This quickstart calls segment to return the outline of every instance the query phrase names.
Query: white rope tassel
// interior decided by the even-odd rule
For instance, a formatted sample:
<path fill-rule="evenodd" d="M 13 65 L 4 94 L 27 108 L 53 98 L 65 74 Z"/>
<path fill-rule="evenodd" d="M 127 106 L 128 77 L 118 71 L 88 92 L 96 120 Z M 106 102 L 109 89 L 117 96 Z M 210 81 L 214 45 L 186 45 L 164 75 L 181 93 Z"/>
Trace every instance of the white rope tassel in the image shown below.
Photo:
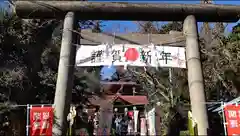
<path fill-rule="evenodd" d="M 182 62 L 180 61 L 182 61 L 180 57 L 180 52 L 178 47 L 178 52 L 176 58 L 177 56 L 177 62 L 178 60 L 177 64 L 178 62 L 178 67 L 181 67 L 182 63 L 181 65 Z M 172 57 L 172 56 L 171 55 L 171 57 Z"/>
<path fill-rule="evenodd" d="M 108 52 L 109 54 L 108 58 L 109 56 L 109 63 L 108 61 L 109 65 L 109 69 L 113 64 L 113 57 L 111 56 L 112 54 L 112 44 L 111 44 L 107 47 L 109 47 L 108 51 L 110 52 Z"/>
<path fill-rule="evenodd" d="M 124 43 L 123 45 L 122 54 L 124 57 L 124 70 L 127 70 L 127 67 L 128 63 L 124 55 L 125 55 L 125 50 L 126 52 L 125 45 Z"/>
<path fill-rule="evenodd" d="M 152 60 L 151 61 L 153 62 L 151 62 L 155 67 L 157 71 L 158 69 L 158 63 L 156 53 L 156 47 L 152 42 L 151 45 L 151 52 Z"/>
<path fill-rule="evenodd" d="M 109 57 L 110 55 L 110 50 L 109 49 L 110 45 L 108 43 L 106 44 L 105 45 L 105 59 L 107 62 L 109 69 L 111 67 L 112 63 L 111 57 Z"/>
<path fill-rule="evenodd" d="M 127 63 L 125 63 L 124 68 L 124 70 L 127 70 Z"/>
<path fill-rule="evenodd" d="M 143 67 L 145 72 L 147 71 L 146 67 Z"/>

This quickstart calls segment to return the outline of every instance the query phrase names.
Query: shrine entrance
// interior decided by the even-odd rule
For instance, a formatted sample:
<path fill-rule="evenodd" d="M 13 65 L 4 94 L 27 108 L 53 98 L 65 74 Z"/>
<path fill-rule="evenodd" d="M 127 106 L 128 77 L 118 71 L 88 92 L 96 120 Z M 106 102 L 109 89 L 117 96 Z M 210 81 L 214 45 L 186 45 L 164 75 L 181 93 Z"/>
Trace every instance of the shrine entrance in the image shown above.
<path fill-rule="evenodd" d="M 91 104 L 87 106 L 89 111 L 96 111 L 94 112 L 89 112 L 89 115 L 94 117 L 95 122 L 99 122 L 99 124 L 94 124 L 95 131 L 95 135 L 97 133 L 103 134 L 103 128 L 107 129 L 107 132 L 111 133 L 113 135 L 121 135 L 132 134 L 139 135 L 141 131 L 140 128 L 140 123 L 142 118 L 145 118 L 145 107 L 148 103 L 147 96 L 143 94 L 139 94 L 140 87 L 137 83 L 131 82 L 133 83 L 117 81 L 119 82 L 103 82 L 102 85 L 110 85 L 107 83 L 111 83 L 111 87 L 110 87 L 104 92 L 102 97 L 95 96 L 95 97 L 89 99 L 89 100 Z M 102 119 L 103 114 L 108 114 L 103 118 Z M 103 122 L 107 123 L 107 124 L 103 124 L 101 123 Z M 107 118 L 110 116 L 110 117 L 109 121 Z M 134 122 L 136 123 L 134 127 Z M 111 125 L 107 125 L 108 123 Z M 106 125 L 108 126 L 107 128 Z"/>

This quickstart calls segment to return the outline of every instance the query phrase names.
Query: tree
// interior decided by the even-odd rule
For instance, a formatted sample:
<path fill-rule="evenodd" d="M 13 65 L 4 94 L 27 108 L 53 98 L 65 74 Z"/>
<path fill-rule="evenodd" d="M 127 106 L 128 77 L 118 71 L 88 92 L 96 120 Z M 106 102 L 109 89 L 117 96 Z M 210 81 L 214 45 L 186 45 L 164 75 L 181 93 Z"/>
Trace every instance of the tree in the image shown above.
<path fill-rule="evenodd" d="M 237 96 L 238 96 L 238 89 L 239 91 L 238 82 L 239 82 L 237 76 L 239 74 L 239 70 L 237 66 L 239 62 L 237 58 L 238 54 L 239 45 L 238 34 L 237 29 L 238 25 L 234 27 L 232 33 L 228 36 L 227 37 L 223 34 L 225 27 L 224 25 L 220 23 L 216 23 L 213 29 L 211 29 L 211 35 L 213 35 L 209 41 L 211 42 L 204 42 L 204 38 L 201 43 L 202 50 L 201 48 L 202 54 L 203 63 L 204 71 L 205 83 L 208 101 L 228 101 L 232 99 Z"/>
<path fill-rule="evenodd" d="M 0 58 L 1 62 L 0 67 L 0 105 L 2 105 L 0 117 L 4 119 L 6 116 L 10 121 L 14 119 L 22 119 L 20 124 L 25 124 L 25 117 L 26 107 L 19 107 L 16 105 L 53 103 L 55 88 L 58 66 L 61 35 L 62 21 L 54 20 L 36 20 L 38 19 L 25 20 L 19 19 L 15 14 L 1 14 L 0 29 L 1 32 L 0 37 Z M 97 89 L 99 85 L 99 81 L 96 75 L 98 71 L 94 69 L 86 70 L 78 68 L 75 74 L 73 93 L 73 103 L 81 103 L 83 104 L 88 102 L 87 98 L 91 97 Z M 83 21 L 79 22 L 81 27 L 86 28 L 91 28 L 95 24 L 91 21 Z M 27 125 L 21 125 L 24 133 L 25 127 Z M 23 134 L 19 133 L 15 135 L 25 135 Z M 14 135 L 12 132 L 8 135 Z M 13 109 L 16 112 L 12 112 Z"/>
<path fill-rule="evenodd" d="M 162 134 L 165 135 L 177 135 L 180 131 L 177 132 L 172 134 L 173 130 L 184 127 L 184 125 L 182 125 L 178 124 L 180 119 L 181 121 L 183 118 L 179 109 L 181 109 L 185 108 L 184 103 L 185 105 L 189 98 L 183 95 L 184 91 L 181 90 L 184 84 L 176 83 L 177 84 L 176 86 L 169 82 L 169 80 L 168 69 L 160 68 L 157 70 L 153 68 L 148 68 L 145 70 L 139 69 L 135 69 L 131 70 L 134 74 L 134 75 L 142 86 L 144 91 L 146 91 L 148 95 L 148 97 L 150 104 L 147 108 L 148 109 L 151 107 L 155 107 L 157 103 L 161 102 L 159 106 L 161 110 L 160 114 L 161 118 L 161 124 Z M 174 128 L 169 127 L 174 125 Z M 180 85 L 180 89 L 178 88 Z"/>
<path fill-rule="evenodd" d="M 200 33 L 201 56 L 203 67 L 206 95 L 207 101 L 212 101 L 216 102 L 224 101 L 228 101 L 238 96 L 239 96 L 239 78 L 238 80 L 239 71 L 238 67 L 239 61 L 238 57 L 239 41 L 239 33 L 238 31 L 239 25 L 233 26 L 233 32 L 227 37 L 223 34 L 225 27 L 222 23 L 216 23 L 212 29 L 206 24 Z M 178 107 L 181 105 L 189 105 L 189 100 L 188 87 L 186 70 L 173 69 L 174 84 L 170 84 L 168 78 L 168 71 L 164 68 L 159 71 L 166 71 L 161 73 L 162 72 L 151 70 L 145 70 L 148 72 L 141 72 L 136 75 L 142 75 L 142 78 L 138 77 L 137 79 L 144 79 L 146 80 L 141 82 L 146 89 L 148 93 L 149 99 L 153 104 L 159 101 L 162 105 L 163 116 L 162 117 L 166 122 L 163 121 L 165 128 L 171 130 L 172 125 L 176 128 L 177 121 L 175 125 L 171 123 L 182 118 L 183 117 L 176 118 L 171 121 L 171 117 L 168 115 L 173 115 L 181 112 Z M 171 23 L 164 25 L 158 30 L 155 22 L 147 22 L 146 25 L 139 25 L 144 28 L 139 30 L 144 33 L 151 33 L 152 31 L 158 33 L 167 33 L 171 30 L 176 30 L 181 31 L 182 25 L 176 23 L 177 28 L 173 28 L 173 23 Z M 209 113 L 211 114 L 210 118 L 210 125 L 214 132 L 220 135 L 219 128 L 218 130 L 214 129 L 214 122 L 216 125 L 217 117 L 219 120 L 219 116 L 215 114 Z M 219 125 L 222 122 L 217 122 Z M 170 91 L 171 87 L 173 91 Z M 175 103 L 171 101 L 173 99 Z M 187 109 L 190 110 L 189 106 Z M 150 26 L 149 30 L 147 28 Z M 155 26 L 155 28 L 151 27 Z"/>
<path fill-rule="evenodd" d="M 171 73 L 173 76 L 172 82 L 170 82 L 169 77 L 169 68 L 160 68 L 156 69 L 154 68 L 145 68 L 145 70 L 137 68 L 135 69 L 131 69 L 131 71 L 142 86 L 143 90 L 147 92 L 150 103 L 149 107 L 146 108 L 155 107 L 156 103 L 160 103 L 161 115 L 161 127 L 163 135 L 179 135 L 181 129 L 187 126 L 182 125 L 185 117 L 183 115 L 187 110 L 185 105 L 189 105 L 189 100 L 187 79 L 187 75 L 186 70 L 176 69 L 171 69 Z M 182 31 L 183 25 L 181 22 L 172 22 L 167 24 L 161 25 L 157 22 L 153 22 L 147 21 L 149 22 L 138 22 L 140 28 L 138 32 L 143 33 L 168 34 L 171 30 Z M 185 110 L 179 110 L 183 108 Z M 182 122 L 180 125 L 179 122 Z"/>
<path fill-rule="evenodd" d="M 144 33 L 160 34 L 167 34 L 172 30 L 178 31 L 182 31 L 183 27 L 183 23 L 182 22 L 178 22 L 174 21 L 170 23 L 165 24 L 161 24 L 158 22 L 146 21 L 148 22 L 137 22 L 137 23 L 139 27 L 139 32 Z"/>
<path fill-rule="evenodd" d="M 239 52 L 239 40 L 238 36 L 239 34 L 238 29 L 239 25 L 234 26 L 232 32 L 227 36 L 224 35 L 224 31 L 226 26 L 222 23 L 216 23 L 213 28 L 209 28 L 209 35 L 206 41 L 206 37 L 200 37 L 201 43 L 201 52 L 202 52 L 201 56 L 203 63 L 204 74 L 205 86 L 207 101 L 214 102 L 214 103 L 218 102 L 220 104 L 212 104 L 209 106 L 217 106 L 215 105 L 221 106 L 221 102 L 227 102 L 239 96 L 239 81 L 240 81 L 238 77 L 239 73 L 239 68 L 238 66 L 239 62 L 238 58 Z M 209 113 L 210 117 L 209 122 L 210 120 L 210 126 L 215 134 L 219 135 L 223 134 L 223 129 L 218 129 L 215 124 L 220 124 L 222 128 L 223 128 L 223 123 L 220 116 L 216 114 Z"/>

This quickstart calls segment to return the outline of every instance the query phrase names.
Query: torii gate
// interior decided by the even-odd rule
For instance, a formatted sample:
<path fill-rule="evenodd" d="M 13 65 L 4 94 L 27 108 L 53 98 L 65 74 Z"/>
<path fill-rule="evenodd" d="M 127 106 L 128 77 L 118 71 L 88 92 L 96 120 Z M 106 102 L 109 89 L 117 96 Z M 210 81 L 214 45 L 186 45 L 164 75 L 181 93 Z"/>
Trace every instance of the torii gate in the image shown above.
<path fill-rule="evenodd" d="M 71 95 L 71 91 L 73 84 L 72 80 L 73 76 L 75 57 L 75 49 L 72 45 L 73 37 L 74 36 L 71 30 L 73 30 L 75 25 L 76 19 L 83 20 L 130 20 L 153 21 L 184 21 L 184 25 L 183 32 L 186 38 L 186 54 L 188 73 L 188 80 L 192 111 L 193 115 L 197 122 L 198 130 L 198 135 L 208 135 L 208 120 L 205 103 L 205 98 L 203 80 L 203 76 L 200 57 L 197 28 L 197 21 L 204 22 L 235 22 L 239 20 L 240 6 L 229 5 L 197 4 L 193 5 L 179 4 L 147 4 L 143 3 L 139 4 L 133 3 L 110 3 L 98 2 L 64 1 L 16 1 L 16 12 L 19 17 L 25 18 L 50 19 L 54 18 L 61 19 L 65 17 L 62 38 L 60 57 L 58 75 L 54 105 L 55 103 L 55 115 L 57 119 L 57 125 L 55 125 L 53 130 L 56 135 L 65 135 L 66 129 L 66 118 L 69 110 L 69 106 Z"/>

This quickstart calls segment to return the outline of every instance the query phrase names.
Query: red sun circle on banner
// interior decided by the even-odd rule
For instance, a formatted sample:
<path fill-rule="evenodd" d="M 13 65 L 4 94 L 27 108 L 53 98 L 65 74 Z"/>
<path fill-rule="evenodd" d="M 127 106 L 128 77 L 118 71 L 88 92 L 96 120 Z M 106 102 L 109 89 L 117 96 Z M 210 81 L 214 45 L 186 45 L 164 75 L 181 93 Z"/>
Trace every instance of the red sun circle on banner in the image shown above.
<path fill-rule="evenodd" d="M 138 59 L 139 55 L 138 51 L 134 48 L 128 48 L 125 53 L 124 55 L 127 61 L 136 61 Z"/>

